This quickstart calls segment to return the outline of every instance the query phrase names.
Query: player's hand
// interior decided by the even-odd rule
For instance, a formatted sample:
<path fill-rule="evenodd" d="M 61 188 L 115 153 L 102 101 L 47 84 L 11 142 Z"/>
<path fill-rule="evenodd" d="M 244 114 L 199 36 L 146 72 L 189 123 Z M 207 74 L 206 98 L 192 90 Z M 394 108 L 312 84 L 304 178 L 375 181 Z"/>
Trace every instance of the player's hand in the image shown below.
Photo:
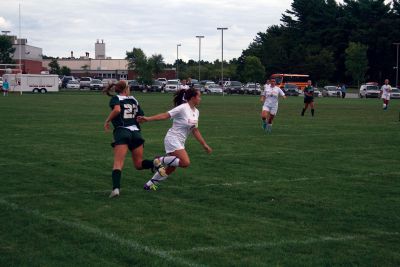
<path fill-rule="evenodd" d="M 136 119 L 138 123 L 143 123 L 148 121 L 147 117 L 143 116 L 138 116 Z"/>
<path fill-rule="evenodd" d="M 104 129 L 106 132 L 110 131 L 110 127 L 109 122 L 106 121 L 104 124 Z"/>
<path fill-rule="evenodd" d="M 212 149 L 213 148 L 209 147 L 206 143 L 203 147 L 209 155 L 210 154 L 212 153 Z"/>

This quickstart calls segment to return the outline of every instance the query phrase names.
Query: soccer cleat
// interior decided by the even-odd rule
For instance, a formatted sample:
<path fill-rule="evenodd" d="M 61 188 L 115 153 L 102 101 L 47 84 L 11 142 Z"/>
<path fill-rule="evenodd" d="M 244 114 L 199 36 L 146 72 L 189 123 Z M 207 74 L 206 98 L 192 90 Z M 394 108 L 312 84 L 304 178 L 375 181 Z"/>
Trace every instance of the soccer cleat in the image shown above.
<path fill-rule="evenodd" d="M 264 120 L 262 123 L 262 129 L 265 130 L 266 130 L 267 126 L 267 124 Z"/>
<path fill-rule="evenodd" d="M 151 185 L 147 185 L 147 183 L 145 184 L 144 185 L 143 189 L 148 191 L 152 190 L 155 191 L 159 188 L 158 187 L 156 184 L 152 183 Z"/>
<path fill-rule="evenodd" d="M 119 189 L 117 188 L 116 188 L 113 190 L 112 191 L 109 196 L 109 198 L 111 198 L 118 197 L 120 193 Z"/>
<path fill-rule="evenodd" d="M 152 171 L 153 171 L 153 173 L 157 171 L 160 175 L 164 177 L 167 176 L 165 167 L 164 167 L 159 159 L 160 158 L 155 158 L 153 161 L 153 163 L 154 167 Z"/>

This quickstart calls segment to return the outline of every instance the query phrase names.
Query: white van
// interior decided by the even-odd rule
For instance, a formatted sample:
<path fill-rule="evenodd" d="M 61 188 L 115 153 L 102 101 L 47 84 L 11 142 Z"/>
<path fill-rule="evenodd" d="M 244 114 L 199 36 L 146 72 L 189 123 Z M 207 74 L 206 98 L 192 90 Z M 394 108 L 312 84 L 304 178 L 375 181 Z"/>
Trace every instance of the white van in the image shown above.
<path fill-rule="evenodd" d="M 380 94 L 381 93 L 377 83 L 373 82 L 369 82 L 371 83 L 367 83 L 360 86 L 359 93 L 360 98 L 364 98 L 362 97 L 369 98 L 379 98 Z"/>

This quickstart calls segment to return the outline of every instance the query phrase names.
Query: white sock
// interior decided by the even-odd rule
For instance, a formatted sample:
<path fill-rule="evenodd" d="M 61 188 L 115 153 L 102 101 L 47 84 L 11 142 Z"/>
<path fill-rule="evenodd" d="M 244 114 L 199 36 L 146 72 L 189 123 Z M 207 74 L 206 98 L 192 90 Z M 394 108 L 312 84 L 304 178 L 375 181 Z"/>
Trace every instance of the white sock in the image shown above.
<path fill-rule="evenodd" d="M 168 174 L 167 176 L 161 176 L 157 171 L 153 176 L 146 184 L 148 186 L 152 185 L 152 184 L 160 182 L 168 178 Z"/>
<path fill-rule="evenodd" d="M 172 167 L 179 167 L 179 165 L 180 159 L 175 156 L 163 156 L 165 157 L 160 157 L 159 159 L 164 166 L 167 167 L 171 166 Z"/>

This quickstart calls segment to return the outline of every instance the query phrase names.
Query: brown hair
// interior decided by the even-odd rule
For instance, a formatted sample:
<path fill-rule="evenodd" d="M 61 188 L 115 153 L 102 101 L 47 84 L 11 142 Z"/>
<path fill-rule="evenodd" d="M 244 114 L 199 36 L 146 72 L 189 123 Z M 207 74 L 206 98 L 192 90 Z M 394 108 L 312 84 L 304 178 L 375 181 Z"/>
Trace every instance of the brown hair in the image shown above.
<path fill-rule="evenodd" d="M 103 88 L 103 93 L 105 93 L 109 96 L 112 96 L 115 95 L 110 92 L 116 92 L 114 93 L 119 94 L 125 90 L 128 86 L 126 82 L 122 80 L 120 81 L 119 81 L 115 84 L 109 84 L 104 90 Z"/>
<path fill-rule="evenodd" d="M 196 96 L 198 92 L 198 90 L 192 87 L 193 88 L 187 89 L 183 89 L 179 90 L 175 93 L 173 101 L 174 105 L 174 106 L 178 106 L 188 101 L 192 98 Z"/>

